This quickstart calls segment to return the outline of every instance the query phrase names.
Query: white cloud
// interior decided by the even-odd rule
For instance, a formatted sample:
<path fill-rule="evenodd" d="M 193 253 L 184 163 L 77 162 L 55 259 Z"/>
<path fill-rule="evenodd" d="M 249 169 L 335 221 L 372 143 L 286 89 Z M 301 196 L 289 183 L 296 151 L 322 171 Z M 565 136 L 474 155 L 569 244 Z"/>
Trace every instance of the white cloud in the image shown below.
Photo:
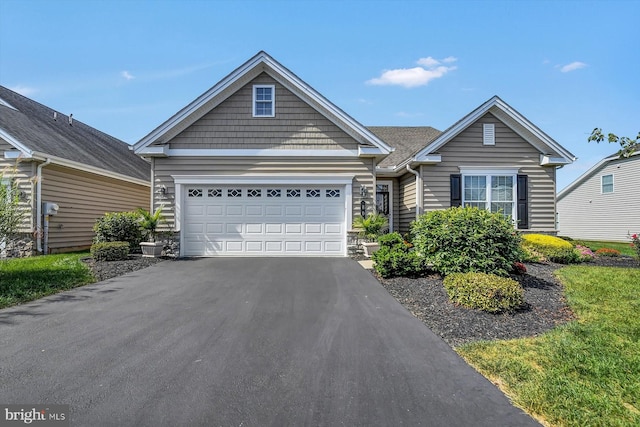
<path fill-rule="evenodd" d="M 383 71 L 380 77 L 370 79 L 365 83 L 373 85 L 398 85 L 408 88 L 427 85 L 430 81 L 441 77 L 457 68 L 456 66 L 446 66 L 441 63 L 451 63 L 457 61 L 457 58 L 450 56 L 441 60 L 430 57 L 420 58 L 417 62 L 420 67 L 396 69 Z"/>
<path fill-rule="evenodd" d="M 587 64 L 579 61 L 576 61 L 569 64 L 565 65 L 560 68 L 560 71 L 564 73 L 572 71 L 583 68 L 587 66 Z"/>
<path fill-rule="evenodd" d="M 15 85 L 17 86 L 9 87 L 9 89 L 22 95 L 27 97 L 32 95 L 38 92 L 39 91 L 35 88 L 26 86 L 19 85 Z"/>
<path fill-rule="evenodd" d="M 135 78 L 134 76 L 127 71 L 125 70 L 120 73 L 121 76 L 128 81 L 129 81 Z"/>

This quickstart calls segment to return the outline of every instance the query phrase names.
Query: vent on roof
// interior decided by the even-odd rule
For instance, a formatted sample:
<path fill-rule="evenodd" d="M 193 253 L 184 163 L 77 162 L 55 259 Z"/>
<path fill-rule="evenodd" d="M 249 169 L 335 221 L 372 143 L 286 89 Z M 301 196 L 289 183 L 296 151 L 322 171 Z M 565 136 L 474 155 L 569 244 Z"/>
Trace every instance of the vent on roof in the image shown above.
<path fill-rule="evenodd" d="M 54 121 L 57 121 L 57 112 L 54 111 L 53 116 Z"/>
<path fill-rule="evenodd" d="M 70 114 L 69 117 L 68 121 L 71 126 L 73 125 L 73 114 Z"/>
<path fill-rule="evenodd" d="M 495 125 L 486 123 L 484 124 L 483 125 L 483 145 L 495 145 Z"/>

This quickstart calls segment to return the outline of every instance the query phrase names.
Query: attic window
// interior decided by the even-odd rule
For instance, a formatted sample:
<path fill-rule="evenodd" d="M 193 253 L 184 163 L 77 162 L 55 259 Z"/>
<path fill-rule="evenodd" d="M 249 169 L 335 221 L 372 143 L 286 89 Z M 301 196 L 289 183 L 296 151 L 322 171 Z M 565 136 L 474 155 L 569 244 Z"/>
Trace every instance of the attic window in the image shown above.
<path fill-rule="evenodd" d="M 484 124 L 483 125 L 483 145 L 495 145 L 495 124 L 486 123 Z"/>
<path fill-rule="evenodd" d="M 275 117 L 275 85 L 253 85 L 253 117 Z"/>

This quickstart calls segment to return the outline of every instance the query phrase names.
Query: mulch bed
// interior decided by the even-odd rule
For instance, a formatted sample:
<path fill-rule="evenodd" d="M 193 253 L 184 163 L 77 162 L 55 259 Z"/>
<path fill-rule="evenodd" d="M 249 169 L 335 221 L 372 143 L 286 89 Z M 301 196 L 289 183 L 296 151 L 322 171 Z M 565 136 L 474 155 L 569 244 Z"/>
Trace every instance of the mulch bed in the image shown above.
<path fill-rule="evenodd" d="M 450 345 L 454 347 L 467 343 L 482 340 L 507 339 L 536 336 L 575 318 L 564 297 L 562 286 L 552 273 L 564 265 L 551 263 L 526 264 L 527 274 L 513 277 L 523 285 L 525 296 L 525 305 L 514 313 L 492 314 L 455 305 L 450 302 L 443 286 L 442 277 L 436 273 L 419 279 L 400 278 L 384 279 L 377 277 L 383 287 L 408 310 L 427 325 L 435 333 L 440 336 Z M 629 257 L 598 257 L 587 265 L 640 268 L 638 261 Z"/>
<path fill-rule="evenodd" d="M 120 261 L 105 261 L 97 262 L 90 257 L 83 259 L 92 272 L 97 281 L 102 281 L 123 275 L 135 271 L 146 268 L 157 263 L 164 261 L 170 258 L 157 258 L 143 257 L 138 254 L 133 254 L 128 256 L 128 259 Z"/>

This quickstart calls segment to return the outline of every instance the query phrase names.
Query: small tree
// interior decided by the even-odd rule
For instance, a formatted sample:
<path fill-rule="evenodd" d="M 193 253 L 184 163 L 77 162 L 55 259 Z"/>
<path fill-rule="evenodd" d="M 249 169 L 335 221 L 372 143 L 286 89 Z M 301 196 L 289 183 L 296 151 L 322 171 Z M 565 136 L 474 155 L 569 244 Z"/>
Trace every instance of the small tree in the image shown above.
<path fill-rule="evenodd" d="M 20 205 L 20 197 L 19 184 L 16 179 L 10 179 L 8 180 L 4 177 L 14 175 L 17 169 L 17 164 L 11 174 L 5 174 L 5 171 L 0 171 L 0 241 L 5 241 L 15 233 L 22 222 L 25 212 Z"/>
<path fill-rule="evenodd" d="M 374 242 L 383 232 L 388 226 L 388 221 L 385 216 L 377 213 L 372 213 L 365 217 L 359 216 L 354 219 L 353 224 L 354 228 L 359 229 L 360 231 L 359 235 L 366 240 Z"/>
<path fill-rule="evenodd" d="M 627 158 L 629 157 L 638 150 L 640 143 L 640 131 L 634 140 L 628 137 L 619 137 L 611 132 L 606 136 L 608 143 L 617 143 L 621 146 L 618 155 L 622 158 Z M 595 128 L 592 132 L 588 139 L 588 143 L 594 141 L 599 143 L 605 140 L 605 136 L 601 128 Z"/>

